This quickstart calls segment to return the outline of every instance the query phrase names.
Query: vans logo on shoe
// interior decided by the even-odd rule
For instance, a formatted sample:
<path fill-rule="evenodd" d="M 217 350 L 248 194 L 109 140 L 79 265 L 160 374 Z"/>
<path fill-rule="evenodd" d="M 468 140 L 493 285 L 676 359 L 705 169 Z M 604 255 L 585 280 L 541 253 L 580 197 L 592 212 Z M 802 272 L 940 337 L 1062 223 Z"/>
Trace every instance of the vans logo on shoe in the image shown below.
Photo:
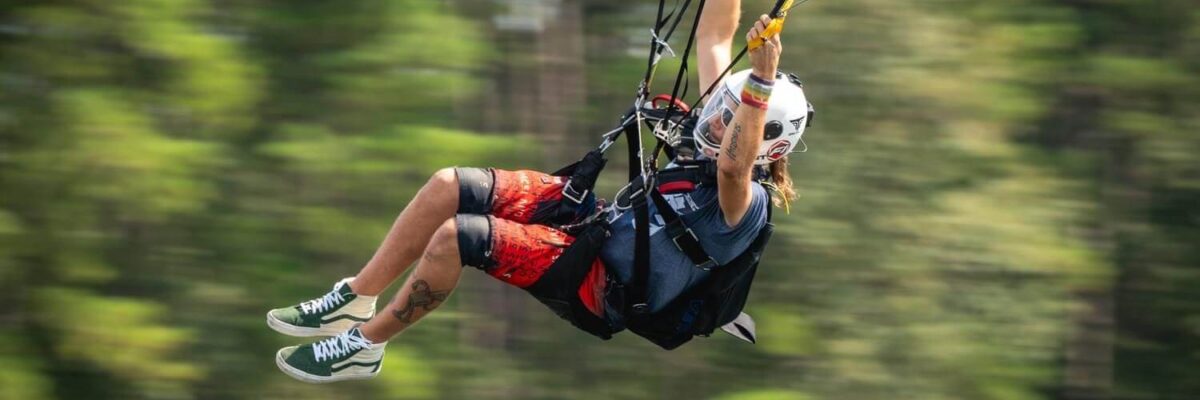
<path fill-rule="evenodd" d="M 369 320 L 369 317 L 365 318 L 361 318 L 350 314 L 341 314 L 335 315 L 327 319 L 322 319 L 321 322 L 322 324 L 326 324 L 341 320 L 346 319 L 357 322 L 365 322 Z"/>

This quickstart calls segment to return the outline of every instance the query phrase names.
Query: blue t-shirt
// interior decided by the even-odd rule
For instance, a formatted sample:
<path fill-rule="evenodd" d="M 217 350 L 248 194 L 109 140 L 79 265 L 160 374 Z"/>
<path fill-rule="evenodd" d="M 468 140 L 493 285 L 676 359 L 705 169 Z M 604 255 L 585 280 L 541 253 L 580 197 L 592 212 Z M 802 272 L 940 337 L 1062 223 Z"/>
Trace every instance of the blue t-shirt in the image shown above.
<path fill-rule="evenodd" d="M 706 252 L 721 265 L 727 264 L 747 249 L 767 222 L 769 195 L 761 185 L 752 186 L 752 199 L 746 214 L 737 226 L 730 227 L 726 224 L 718 199 L 718 191 L 715 185 L 700 185 L 691 192 L 664 196 L 683 220 L 695 233 Z M 709 273 L 698 268 L 676 246 L 662 229 L 664 223 L 653 202 L 649 202 L 651 242 L 650 271 L 648 282 L 648 305 L 651 312 L 659 311 L 681 293 L 706 277 Z M 631 210 L 618 215 L 614 214 L 611 224 L 612 235 L 602 246 L 600 257 L 620 282 L 627 283 L 631 280 L 633 268 L 635 233 L 634 214 Z M 620 324 L 620 311 L 607 313 L 611 322 Z"/>

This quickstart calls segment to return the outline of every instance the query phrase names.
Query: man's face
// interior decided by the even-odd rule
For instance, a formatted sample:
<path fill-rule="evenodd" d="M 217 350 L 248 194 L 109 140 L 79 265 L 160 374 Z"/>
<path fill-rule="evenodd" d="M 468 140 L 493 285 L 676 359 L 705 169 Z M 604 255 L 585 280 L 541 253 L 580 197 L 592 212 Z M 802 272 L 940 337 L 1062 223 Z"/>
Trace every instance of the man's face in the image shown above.
<path fill-rule="evenodd" d="M 707 121 L 710 127 L 709 134 L 715 143 L 720 143 L 723 138 L 725 131 L 733 116 L 733 111 L 726 107 L 722 107 L 720 112 L 712 114 Z"/>
<path fill-rule="evenodd" d="M 725 131 L 732 121 L 734 115 L 734 111 L 739 104 L 728 91 L 724 91 L 721 96 L 713 100 L 719 103 L 712 105 L 714 109 L 709 111 L 706 106 L 707 116 L 701 124 L 705 129 L 703 130 L 707 140 L 715 145 L 719 145 L 723 139 Z"/>

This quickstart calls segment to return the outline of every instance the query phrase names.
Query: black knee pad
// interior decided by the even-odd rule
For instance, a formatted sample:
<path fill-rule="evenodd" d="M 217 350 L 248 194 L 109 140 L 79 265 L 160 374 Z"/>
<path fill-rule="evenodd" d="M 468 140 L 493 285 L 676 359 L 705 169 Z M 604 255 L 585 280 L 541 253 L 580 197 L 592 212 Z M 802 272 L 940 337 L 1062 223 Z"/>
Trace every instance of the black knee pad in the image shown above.
<path fill-rule="evenodd" d="M 461 214 L 486 214 L 491 210 L 494 185 L 494 175 L 491 169 L 475 168 L 454 168 L 459 185 L 459 202 L 457 212 Z"/>
<path fill-rule="evenodd" d="M 491 248 L 491 222 L 488 216 L 470 214 L 459 214 L 455 217 L 459 255 L 464 267 L 469 266 L 487 271 L 494 267 L 494 262 L 487 254 Z"/>

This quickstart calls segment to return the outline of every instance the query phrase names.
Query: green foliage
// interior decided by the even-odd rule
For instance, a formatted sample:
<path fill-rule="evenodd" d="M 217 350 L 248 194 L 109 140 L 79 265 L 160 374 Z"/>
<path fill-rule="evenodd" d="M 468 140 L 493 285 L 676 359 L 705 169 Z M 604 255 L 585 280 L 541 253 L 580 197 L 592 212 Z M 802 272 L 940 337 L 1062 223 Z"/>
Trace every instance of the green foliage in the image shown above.
<path fill-rule="evenodd" d="M 783 390 L 757 390 L 755 391 L 745 392 L 722 396 L 717 398 L 719 400 L 808 400 L 813 398 L 799 392 Z"/>
<path fill-rule="evenodd" d="M 35 293 L 34 299 L 38 307 L 34 310 L 40 323 L 50 328 L 46 335 L 54 342 L 54 354 L 63 362 L 73 364 L 74 368 L 95 369 L 118 379 L 130 382 L 147 392 L 168 390 L 172 392 L 186 393 L 186 383 L 203 378 L 203 369 L 188 362 L 178 360 L 177 355 L 187 350 L 183 347 L 193 338 L 185 329 L 165 326 L 160 322 L 167 310 L 165 306 L 137 300 L 100 296 L 80 290 L 60 288 L 44 288 Z"/>
<path fill-rule="evenodd" d="M 419 352 L 399 346 L 388 347 L 386 357 L 388 368 L 381 371 L 377 384 L 389 398 L 400 399 L 425 399 L 438 398 L 436 385 L 438 377 L 436 372 L 426 367 L 427 363 L 424 357 Z"/>
<path fill-rule="evenodd" d="M 27 340 L 14 332 L 0 331 L 0 356 L 0 360 L 6 368 L 0 369 L 0 397 L 7 399 L 25 399 L 36 400 L 53 398 L 50 378 L 39 372 L 45 367 L 37 355 L 30 351 L 30 346 Z"/>

